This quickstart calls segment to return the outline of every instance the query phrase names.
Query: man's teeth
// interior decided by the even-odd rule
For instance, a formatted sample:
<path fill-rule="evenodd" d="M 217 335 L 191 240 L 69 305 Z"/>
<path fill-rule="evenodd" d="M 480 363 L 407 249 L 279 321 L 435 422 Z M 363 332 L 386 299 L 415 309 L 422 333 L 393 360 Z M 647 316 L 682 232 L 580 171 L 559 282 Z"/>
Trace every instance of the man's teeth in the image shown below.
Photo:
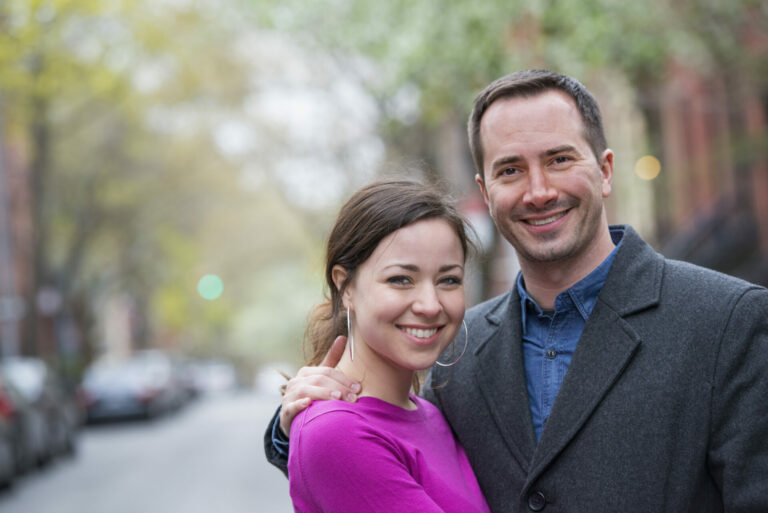
<path fill-rule="evenodd" d="M 536 226 L 547 224 L 555 221 L 565 215 L 565 212 L 562 212 L 547 218 L 535 220 L 531 219 L 526 220 L 527 223 Z"/>
<path fill-rule="evenodd" d="M 429 329 L 421 329 L 407 328 L 403 328 L 403 332 L 404 331 L 409 334 L 418 338 L 428 338 L 435 334 L 438 330 L 437 328 Z"/>

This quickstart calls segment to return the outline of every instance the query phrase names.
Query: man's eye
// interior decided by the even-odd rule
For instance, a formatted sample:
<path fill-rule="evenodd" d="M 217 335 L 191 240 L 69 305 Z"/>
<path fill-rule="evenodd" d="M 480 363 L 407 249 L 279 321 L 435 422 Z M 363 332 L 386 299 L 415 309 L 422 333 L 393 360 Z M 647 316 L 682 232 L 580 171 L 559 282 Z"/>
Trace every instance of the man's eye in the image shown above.
<path fill-rule="evenodd" d="M 553 163 L 556 164 L 562 164 L 572 161 L 571 157 L 567 156 L 558 156 L 553 159 Z"/>
<path fill-rule="evenodd" d="M 519 169 L 512 167 L 507 167 L 509 168 L 504 168 L 500 170 L 499 175 L 502 176 L 511 176 L 519 173 Z"/>

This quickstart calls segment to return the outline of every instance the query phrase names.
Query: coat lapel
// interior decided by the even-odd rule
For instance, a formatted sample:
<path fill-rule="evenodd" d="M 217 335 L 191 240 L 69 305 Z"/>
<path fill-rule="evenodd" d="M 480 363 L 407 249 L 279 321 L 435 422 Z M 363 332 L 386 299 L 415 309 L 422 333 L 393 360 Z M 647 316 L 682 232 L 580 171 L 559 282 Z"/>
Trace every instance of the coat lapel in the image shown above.
<path fill-rule="evenodd" d="M 640 343 L 640 339 L 624 321 L 608 308 L 598 304 L 592 314 L 579 342 L 572 361 L 559 391 L 536 451 L 529 475 L 529 480 L 533 481 L 573 438 L 587 421 L 592 413 L 628 365 L 635 351 Z"/>
<path fill-rule="evenodd" d="M 626 227 L 623 241 L 595 307 L 587 322 L 533 457 L 527 482 L 533 482 L 579 432 L 601 401 L 631 362 L 633 356 L 643 341 L 623 316 L 657 305 L 661 292 L 661 280 L 663 272 L 663 259 L 650 248 L 630 227 Z"/>
<path fill-rule="evenodd" d="M 527 472 L 536 446 L 535 435 L 529 405 L 522 355 L 520 298 L 514 288 L 495 310 L 488 312 L 483 319 L 488 324 L 480 329 L 486 332 L 486 338 L 475 351 L 480 363 L 475 369 L 475 377 L 487 406 L 492 415 L 505 443 L 522 468 Z"/>

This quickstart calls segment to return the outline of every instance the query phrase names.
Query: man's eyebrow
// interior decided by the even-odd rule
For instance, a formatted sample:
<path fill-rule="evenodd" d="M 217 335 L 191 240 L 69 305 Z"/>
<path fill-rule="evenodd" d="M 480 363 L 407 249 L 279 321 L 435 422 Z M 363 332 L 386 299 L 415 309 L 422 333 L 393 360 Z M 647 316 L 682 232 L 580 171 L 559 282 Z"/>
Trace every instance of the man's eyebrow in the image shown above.
<path fill-rule="evenodd" d="M 494 169 L 502 165 L 515 164 L 522 161 L 524 159 L 519 155 L 511 155 L 509 156 L 505 156 L 493 161 L 492 166 Z"/>
<path fill-rule="evenodd" d="M 542 155 L 545 156 L 550 156 L 562 153 L 579 153 L 577 149 L 572 145 L 562 145 L 545 151 Z"/>
<path fill-rule="evenodd" d="M 575 153 L 580 154 L 576 147 L 572 145 L 562 145 L 547 150 L 542 153 L 541 156 L 546 157 L 564 153 Z M 505 156 L 493 161 L 492 166 L 494 169 L 504 165 L 516 164 L 524 160 L 522 156 L 518 155 L 508 155 L 510 156 Z"/>

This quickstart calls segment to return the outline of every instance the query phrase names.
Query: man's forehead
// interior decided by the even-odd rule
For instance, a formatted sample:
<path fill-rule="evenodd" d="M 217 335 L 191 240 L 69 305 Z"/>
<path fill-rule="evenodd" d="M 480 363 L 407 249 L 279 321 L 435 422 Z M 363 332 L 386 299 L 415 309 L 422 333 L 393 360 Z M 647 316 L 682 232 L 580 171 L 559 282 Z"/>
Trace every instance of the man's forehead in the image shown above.
<path fill-rule="evenodd" d="M 540 158 L 566 146 L 576 149 L 580 153 L 584 154 L 587 150 L 583 146 L 589 144 L 584 124 L 574 100 L 565 93 L 558 90 L 550 90 L 531 96 L 518 96 L 501 98 L 491 104 L 481 122 L 480 135 L 485 154 L 485 165 L 495 166 L 499 162 L 506 163 L 519 159 Z"/>
<path fill-rule="evenodd" d="M 523 116 L 530 114 L 562 113 L 570 113 L 576 115 L 580 121 L 581 117 L 574 99 L 562 91 L 556 90 L 547 90 L 537 94 L 501 97 L 490 104 L 481 120 L 481 131 L 487 120 L 499 117 Z"/>

